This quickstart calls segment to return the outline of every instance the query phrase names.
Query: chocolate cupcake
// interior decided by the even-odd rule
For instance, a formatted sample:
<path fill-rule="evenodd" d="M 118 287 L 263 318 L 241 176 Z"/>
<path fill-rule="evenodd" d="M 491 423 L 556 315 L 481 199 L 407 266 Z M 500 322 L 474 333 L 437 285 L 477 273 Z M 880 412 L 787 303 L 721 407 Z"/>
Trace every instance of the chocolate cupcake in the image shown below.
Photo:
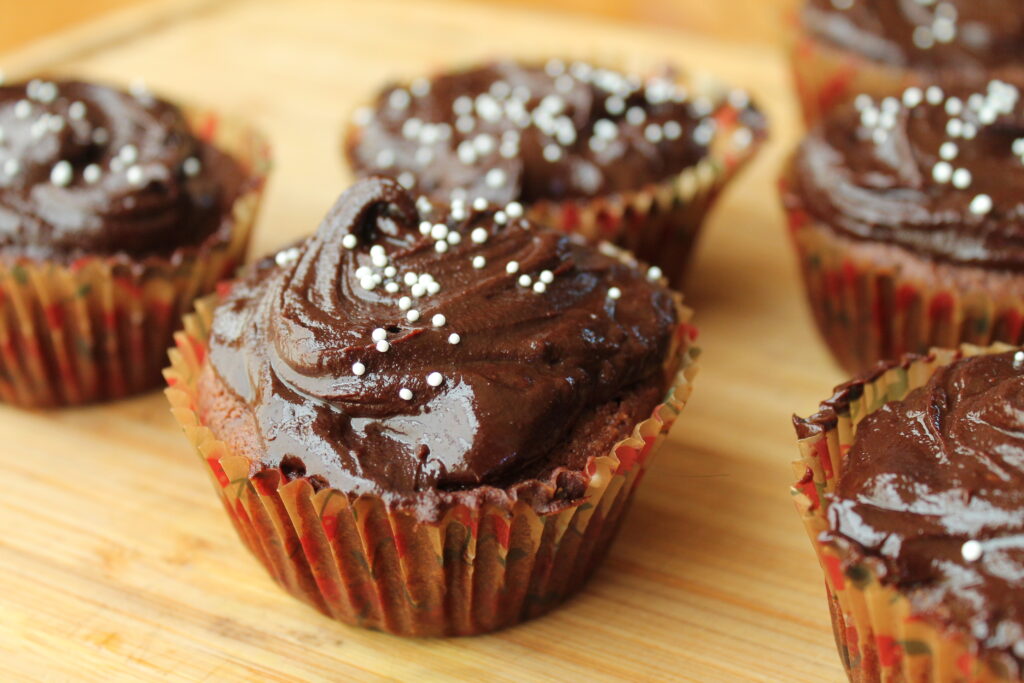
<path fill-rule="evenodd" d="M 809 419 L 795 419 L 802 459 L 795 464 L 799 480 L 793 492 L 825 574 L 837 645 L 851 681 L 1020 681 L 1024 675 L 1024 468 L 1024 352 L 1004 346 L 939 352 L 929 357 L 907 357 L 900 363 L 886 363 L 864 378 L 845 384 Z"/>
<path fill-rule="evenodd" d="M 35 80 L 0 87 L 0 401 L 24 407 L 49 407 L 114 399 L 159 386 L 167 344 L 195 297 L 207 293 L 242 260 L 255 215 L 268 161 L 263 139 L 247 128 L 208 112 L 182 110 L 140 89 L 132 94 L 89 82 Z"/>
<path fill-rule="evenodd" d="M 284 588 L 335 619 L 404 635 L 467 635 L 501 628 L 546 612 L 580 587 L 606 551 L 633 491 L 658 444 L 688 397 L 693 372 L 692 331 L 678 296 L 617 249 L 608 254 L 524 219 L 500 218 L 494 209 L 474 210 L 458 217 L 418 202 L 391 179 L 363 179 L 341 197 L 312 238 L 262 261 L 186 321 L 167 372 L 173 409 L 208 468 L 242 539 Z"/>
<path fill-rule="evenodd" d="M 938 85 L 944 88 L 981 87 L 993 77 L 1021 84 L 1024 76 L 1024 17 L 1018 0 L 913 0 L 807 0 L 800 14 L 799 36 L 791 54 L 795 80 L 806 120 L 813 124 L 831 109 L 862 92 L 877 97 L 897 95 L 910 86 Z"/>
<path fill-rule="evenodd" d="M 985 345 L 997 340 L 1016 344 L 1024 339 L 1024 193 L 1024 111 L 1017 88 L 996 80 L 980 91 L 948 94 L 935 85 L 923 90 L 911 87 L 900 96 L 876 100 L 866 96 L 840 109 L 809 133 L 787 168 L 782 191 L 809 298 L 819 329 L 841 365 L 854 372 L 869 368 L 880 359 L 898 358 L 904 352 L 922 353 L 932 346 L 953 347 L 962 342 Z"/>
<path fill-rule="evenodd" d="M 435 202 L 452 202 L 456 208 L 479 201 L 518 212 L 524 208 L 531 219 L 596 241 L 609 240 L 634 252 L 639 258 L 659 266 L 679 286 L 702 220 L 714 197 L 735 171 L 752 156 L 765 133 L 765 121 L 743 92 L 709 84 L 701 88 L 685 82 L 672 70 L 645 78 L 583 63 L 552 60 L 543 65 L 500 61 L 383 88 L 372 105 L 358 111 L 346 135 L 345 152 L 357 176 L 385 175 Z"/>

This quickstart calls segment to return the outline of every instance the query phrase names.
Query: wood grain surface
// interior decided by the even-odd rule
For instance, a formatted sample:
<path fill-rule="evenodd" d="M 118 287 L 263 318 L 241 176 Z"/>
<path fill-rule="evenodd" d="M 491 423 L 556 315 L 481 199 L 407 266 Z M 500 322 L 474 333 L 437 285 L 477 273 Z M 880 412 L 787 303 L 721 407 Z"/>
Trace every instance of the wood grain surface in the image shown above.
<path fill-rule="evenodd" d="M 773 141 L 725 195 L 710 221 L 686 295 L 696 312 L 704 355 L 694 397 L 644 483 L 608 560 L 582 594 L 549 616 L 492 636 L 449 640 L 405 640 L 338 625 L 280 592 L 237 540 L 203 472 L 158 393 L 106 406 L 39 414 L 0 409 L 0 679 L 373 679 L 807 681 L 841 680 L 818 566 L 787 493 L 795 450 L 789 416 L 810 411 L 841 378 L 812 329 L 773 189 L 778 166 L 799 133 L 784 57 L 770 48 L 728 46 L 674 32 L 510 7 L 429 0 L 360 2 L 239 0 L 227 3 L 201 3 L 167 21 L 139 16 L 135 27 L 121 25 L 0 59 L 0 66 L 13 76 L 46 69 L 123 82 L 141 76 L 156 90 L 247 116 L 269 133 L 278 159 L 252 253 L 257 255 L 311 231 L 349 178 L 339 159 L 339 129 L 348 112 L 385 79 L 496 54 L 577 56 L 651 63 L 668 58 L 750 88 L 772 119 Z"/>

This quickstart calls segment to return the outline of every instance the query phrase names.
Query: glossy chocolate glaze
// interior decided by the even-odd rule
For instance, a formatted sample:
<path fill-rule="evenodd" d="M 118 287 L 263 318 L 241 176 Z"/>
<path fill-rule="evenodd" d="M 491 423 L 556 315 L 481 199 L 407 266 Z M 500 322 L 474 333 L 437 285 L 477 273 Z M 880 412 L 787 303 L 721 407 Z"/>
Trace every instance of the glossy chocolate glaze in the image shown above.
<path fill-rule="evenodd" d="M 849 565 L 868 560 L 884 582 L 907 594 L 916 612 L 940 624 L 952 626 L 976 639 L 983 653 L 996 655 L 1006 667 L 1017 668 L 1024 659 L 1024 354 L 1008 353 L 971 357 L 939 368 L 927 384 L 911 392 L 903 401 L 892 401 L 865 418 L 859 425 L 828 509 L 829 537 L 846 550 Z M 980 542 L 981 554 L 976 559 L 969 543 Z"/>
<path fill-rule="evenodd" d="M 852 50 L 877 61 L 918 68 L 950 68 L 981 71 L 987 68 L 1024 62 L 1024 19 L 1019 0 L 941 0 L 930 2 L 914 0 L 808 0 L 802 14 L 803 26 L 815 35 L 845 49 Z"/>
<path fill-rule="evenodd" d="M 166 254 L 181 246 L 195 244 L 217 231 L 225 212 L 240 191 L 244 176 L 241 167 L 226 155 L 194 137 L 183 114 L 175 106 L 143 92 L 132 94 L 84 81 L 36 81 L 0 87 L 0 250 L 6 255 L 25 255 L 36 258 L 72 258 L 86 254 Z"/>
<path fill-rule="evenodd" d="M 862 95 L 811 131 L 794 156 L 784 197 L 788 206 L 806 211 L 812 218 L 852 238 L 894 244 L 926 257 L 955 263 L 1010 270 L 1024 269 L 1024 154 L 1024 115 L 1017 88 L 995 80 L 983 91 L 948 94 L 937 88 L 908 90 L 902 97 L 877 101 Z"/>
<path fill-rule="evenodd" d="M 470 209 L 462 220 L 419 208 L 395 181 L 375 178 L 358 182 L 339 199 L 312 238 L 261 264 L 234 286 L 215 314 L 210 342 L 210 362 L 220 380 L 242 401 L 255 420 L 263 467 L 278 467 L 288 455 L 301 459 L 305 473 L 347 493 L 404 494 L 507 486 L 561 465 L 559 446 L 581 415 L 639 386 L 656 385 L 659 398 L 672 381 L 666 359 L 678 322 L 677 295 L 621 260 L 519 218 L 497 219 L 494 211 Z"/>
<path fill-rule="evenodd" d="M 582 63 L 552 60 L 545 65 L 501 61 L 382 89 L 372 107 L 361 111 L 345 145 L 349 160 L 358 175 L 380 175 L 397 178 L 417 193 L 441 199 L 483 197 L 496 204 L 589 197 L 645 187 L 678 173 L 705 157 L 715 129 L 714 115 L 721 105 L 704 97 L 690 98 L 670 71 L 647 80 Z M 764 132 L 764 118 L 750 106 L 745 94 L 736 90 L 742 120 L 750 126 L 751 138 Z"/>

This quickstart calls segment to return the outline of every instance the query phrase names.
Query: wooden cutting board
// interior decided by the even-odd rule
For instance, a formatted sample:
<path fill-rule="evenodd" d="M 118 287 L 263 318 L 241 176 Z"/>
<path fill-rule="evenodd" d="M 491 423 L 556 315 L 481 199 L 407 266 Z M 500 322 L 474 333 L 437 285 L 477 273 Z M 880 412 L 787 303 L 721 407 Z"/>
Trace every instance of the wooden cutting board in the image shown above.
<path fill-rule="evenodd" d="M 772 119 L 773 141 L 723 198 L 708 227 L 686 298 L 696 311 L 704 354 L 694 397 L 648 476 L 607 562 L 580 596 L 550 616 L 492 636 L 442 641 L 406 640 L 336 624 L 279 591 L 236 538 L 201 468 L 175 426 L 160 393 L 109 405 L 41 414 L 0 409 L 0 678 L 356 679 L 366 678 L 500 680 L 651 679 L 817 681 L 843 678 L 832 640 L 820 572 L 789 497 L 790 461 L 796 453 L 788 416 L 811 411 L 842 377 L 829 360 L 810 323 L 774 190 L 777 168 L 798 135 L 798 119 L 783 56 L 769 49 L 729 46 L 668 31 L 627 27 L 569 16 L 437 0 L 357 2 L 240 0 L 221 3 L 181 0 L 147 6 L 0 59 L 9 77 L 44 70 L 126 82 L 142 76 L 153 89 L 249 117 L 269 133 L 277 159 L 252 254 L 263 253 L 311 231 L 349 178 L 339 159 L 339 129 L 348 112 L 387 77 L 415 75 L 445 64 L 494 55 L 561 55 L 651 63 L 667 58 L 750 88 Z"/>

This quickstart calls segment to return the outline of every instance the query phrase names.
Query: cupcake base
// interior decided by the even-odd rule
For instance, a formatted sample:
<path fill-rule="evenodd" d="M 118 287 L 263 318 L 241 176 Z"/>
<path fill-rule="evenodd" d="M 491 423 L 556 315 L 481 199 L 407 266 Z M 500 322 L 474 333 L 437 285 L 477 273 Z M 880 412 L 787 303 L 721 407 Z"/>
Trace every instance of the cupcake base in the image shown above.
<path fill-rule="evenodd" d="M 160 386 L 166 350 L 181 319 L 196 298 L 210 292 L 218 281 L 231 275 L 244 259 L 269 164 L 269 150 L 263 137 L 247 126 L 208 111 L 185 110 L 198 135 L 232 155 L 249 173 L 244 189 L 217 232 L 200 245 L 180 248 L 168 256 L 134 260 L 127 256 L 86 256 L 67 263 L 20 258 L 0 258 L 0 401 L 25 408 L 43 408 L 83 404 L 120 398 Z"/>
<path fill-rule="evenodd" d="M 931 261 L 898 246 L 857 240 L 843 236 L 813 218 L 787 197 L 790 231 L 796 249 L 807 296 L 818 329 L 838 362 L 853 375 L 872 368 L 879 360 L 898 358 L 905 353 L 925 353 L 932 347 L 954 347 L 962 343 L 986 345 L 999 341 L 1014 344 L 1024 341 L 1024 278 L 1014 273 Z"/>
<path fill-rule="evenodd" d="M 196 385 L 204 364 L 207 339 L 215 301 L 211 298 L 199 301 L 195 314 L 188 316 L 171 352 L 172 366 L 165 371 L 172 410 L 202 460 L 241 539 L 283 589 L 338 621 L 407 636 L 471 635 L 496 630 L 545 613 L 582 587 L 609 547 L 635 489 L 657 449 L 688 398 L 696 369 L 690 345 L 695 330 L 683 322 L 668 361 L 677 372 L 663 403 L 607 454 L 591 458 L 585 470 L 590 480 L 582 498 L 555 512 L 540 513 L 522 500 L 500 505 L 501 496 L 471 504 L 451 504 L 436 522 L 424 521 L 371 495 L 354 497 L 329 487 L 316 491 L 304 477 L 290 481 L 279 469 L 260 470 L 251 460 L 236 454 L 205 425 L 197 413 Z M 682 320 L 688 320 L 689 312 L 681 308 Z"/>
<path fill-rule="evenodd" d="M 1004 352 L 1016 347 L 997 345 L 985 348 L 965 345 L 959 350 L 935 350 L 927 357 L 908 358 L 901 364 L 877 371 L 874 375 L 857 383 L 862 390 L 850 392 L 850 398 L 836 406 L 836 422 L 799 440 L 800 459 L 792 463 L 798 480 L 790 490 L 825 575 L 826 590 L 838 651 L 851 682 L 905 681 L 975 683 L 1018 680 L 1019 673 L 1011 673 L 1010 664 L 994 657 L 980 658 L 971 636 L 953 631 L 915 615 L 908 597 L 880 580 L 873 568 L 866 563 L 850 564 L 838 546 L 823 540 L 821 534 L 828 529 L 828 494 L 833 493 L 860 420 L 889 402 L 902 399 L 914 389 L 925 384 L 936 369 L 964 356 Z"/>

